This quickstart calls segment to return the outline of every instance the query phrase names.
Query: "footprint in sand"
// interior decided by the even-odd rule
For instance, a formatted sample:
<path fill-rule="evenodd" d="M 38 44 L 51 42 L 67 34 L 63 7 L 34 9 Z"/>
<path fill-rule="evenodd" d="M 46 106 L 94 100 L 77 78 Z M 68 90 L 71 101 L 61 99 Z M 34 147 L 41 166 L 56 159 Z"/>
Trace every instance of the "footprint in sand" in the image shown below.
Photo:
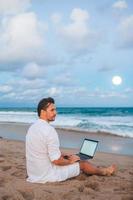
<path fill-rule="evenodd" d="M 87 187 L 82 185 L 83 186 L 81 186 L 78 188 L 79 192 L 83 192 L 85 194 L 90 194 L 94 192 L 94 191 L 91 187 Z"/>
<path fill-rule="evenodd" d="M 45 200 L 53 200 L 57 198 L 53 197 L 53 195 L 46 195 L 45 198 Z"/>
<path fill-rule="evenodd" d="M 133 175 L 133 172 L 131 171 L 128 172 L 130 173 L 128 174 Z"/>
<path fill-rule="evenodd" d="M 82 181 L 86 180 L 86 176 L 82 174 L 80 175 L 76 178 L 78 181 Z"/>
<path fill-rule="evenodd" d="M 122 197 L 122 200 L 133 200 L 133 196 L 129 196 L 125 195 L 126 196 Z"/>
<path fill-rule="evenodd" d="M 82 185 L 78 187 L 79 192 L 83 192 L 84 190 L 84 186 Z"/>
<path fill-rule="evenodd" d="M 84 191 L 85 194 L 89 194 L 94 193 L 94 190 L 90 188 L 85 188 Z"/>
<path fill-rule="evenodd" d="M 17 171 L 19 170 L 17 170 L 14 172 L 10 174 L 12 175 L 19 178 L 25 178 L 25 173 L 21 170 Z"/>
<path fill-rule="evenodd" d="M 0 154 L 0 162 L 4 162 L 5 161 L 4 156 Z"/>
<path fill-rule="evenodd" d="M 2 200 L 11 200 L 13 198 L 11 196 L 5 195 L 2 197 Z"/>
<path fill-rule="evenodd" d="M 5 183 L 5 179 L 4 178 L 0 178 L 0 187 L 4 187 Z"/>
<path fill-rule="evenodd" d="M 30 191 L 19 191 L 21 190 L 17 191 L 22 195 L 24 199 L 29 200 L 35 199 L 34 198 L 34 194 Z"/>
<path fill-rule="evenodd" d="M 3 171 L 6 171 L 12 168 L 11 167 L 10 165 L 8 166 L 3 166 L 1 167 Z"/>
<path fill-rule="evenodd" d="M 85 182 L 84 186 L 87 188 L 89 188 L 96 191 L 99 191 L 99 183 L 97 182 Z"/>
<path fill-rule="evenodd" d="M 24 165 L 19 165 L 15 167 L 18 169 L 25 170 L 26 169 Z"/>
<path fill-rule="evenodd" d="M 64 194 L 63 194 L 62 198 L 60 198 L 66 200 L 75 198 L 75 193 L 73 192 L 69 192 Z"/>

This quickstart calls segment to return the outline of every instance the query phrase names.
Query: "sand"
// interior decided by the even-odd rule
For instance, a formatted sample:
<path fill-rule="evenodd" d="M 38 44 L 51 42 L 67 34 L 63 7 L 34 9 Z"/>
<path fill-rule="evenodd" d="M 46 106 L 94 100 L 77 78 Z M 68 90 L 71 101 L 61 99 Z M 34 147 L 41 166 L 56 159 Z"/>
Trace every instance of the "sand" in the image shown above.
<path fill-rule="evenodd" d="M 103 153 L 97 152 L 95 156 L 91 162 L 96 165 L 107 166 L 112 163 L 116 163 L 118 167 L 118 171 L 112 176 L 108 177 L 92 175 L 93 176 L 88 176 L 82 173 L 76 177 L 63 182 L 50 183 L 42 184 L 28 183 L 26 180 L 27 173 L 26 175 L 25 154 L 25 145 L 24 141 L 18 141 L 0 138 L 0 200 L 89 200 L 93 199 L 102 200 L 133 200 L 133 156 L 127 156 L 115 154 L 107 153 Z M 77 151 L 73 149 L 61 149 L 65 152 L 67 151 L 75 153 Z"/>

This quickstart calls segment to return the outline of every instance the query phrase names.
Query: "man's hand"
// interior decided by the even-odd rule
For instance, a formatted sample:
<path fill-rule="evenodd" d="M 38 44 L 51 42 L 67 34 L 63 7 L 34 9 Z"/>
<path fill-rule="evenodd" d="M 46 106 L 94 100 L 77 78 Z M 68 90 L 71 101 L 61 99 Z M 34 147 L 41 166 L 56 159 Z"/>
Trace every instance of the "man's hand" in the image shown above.
<path fill-rule="evenodd" d="M 71 164 L 76 162 L 79 161 L 80 161 L 80 157 L 76 155 L 71 155 L 68 157 L 68 161 L 69 160 Z"/>
<path fill-rule="evenodd" d="M 64 152 L 61 152 L 61 156 L 66 157 L 68 157 L 72 155 L 72 154 Z"/>

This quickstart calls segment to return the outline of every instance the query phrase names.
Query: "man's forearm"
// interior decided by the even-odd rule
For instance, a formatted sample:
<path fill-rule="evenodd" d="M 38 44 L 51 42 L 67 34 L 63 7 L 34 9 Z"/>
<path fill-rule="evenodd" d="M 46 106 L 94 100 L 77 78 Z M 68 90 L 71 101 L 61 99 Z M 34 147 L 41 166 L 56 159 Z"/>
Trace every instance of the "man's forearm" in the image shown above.
<path fill-rule="evenodd" d="M 80 160 L 80 158 L 79 157 L 75 155 L 71 155 L 67 156 L 66 157 L 61 155 L 61 157 L 57 160 L 55 160 L 52 162 L 56 165 L 64 166 L 67 165 L 72 164 Z"/>
<path fill-rule="evenodd" d="M 61 155 L 61 156 L 58 160 L 54 160 L 53 163 L 56 165 L 64 166 L 67 165 L 72 164 L 72 161 L 68 159 L 64 158 L 65 157 Z"/>

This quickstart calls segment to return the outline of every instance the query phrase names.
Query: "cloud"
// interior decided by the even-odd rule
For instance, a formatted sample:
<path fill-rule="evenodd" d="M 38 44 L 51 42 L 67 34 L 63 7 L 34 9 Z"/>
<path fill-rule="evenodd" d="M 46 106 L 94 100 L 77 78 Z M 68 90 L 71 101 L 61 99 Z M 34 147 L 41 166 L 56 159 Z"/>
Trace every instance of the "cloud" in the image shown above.
<path fill-rule="evenodd" d="M 32 104 L 37 103 L 40 99 L 44 97 L 51 96 L 55 98 L 58 102 L 62 102 L 67 105 L 72 105 L 76 103 L 76 105 L 88 105 L 88 103 L 94 103 L 95 105 L 95 100 L 98 100 L 99 102 L 110 101 L 113 99 L 118 100 L 122 98 L 124 102 L 129 96 L 129 94 L 131 94 L 133 90 L 132 88 L 128 88 L 120 92 L 113 90 L 113 89 L 109 91 L 104 91 L 101 89 L 96 88 L 92 90 L 89 90 L 89 87 L 74 85 L 59 85 L 55 83 L 53 87 L 51 84 L 51 80 L 49 79 L 27 79 L 23 78 L 16 80 L 15 81 L 13 77 L 7 84 L 0 85 L 0 91 L 1 95 L 0 102 L 15 102 L 13 101 L 20 103 L 26 102 L 27 103 L 32 102 Z M 97 106 L 97 101 L 96 104 Z"/>
<path fill-rule="evenodd" d="M 52 87 L 50 88 L 46 91 L 48 96 L 50 96 L 54 97 L 60 95 L 62 93 L 62 89 L 60 88 Z"/>
<path fill-rule="evenodd" d="M 56 24 L 59 23 L 60 23 L 61 19 L 61 15 L 58 13 L 54 13 L 51 17 L 52 22 Z"/>
<path fill-rule="evenodd" d="M 0 85 L 0 93 L 7 93 L 12 91 L 12 87 L 8 85 Z"/>
<path fill-rule="evenodd" d="M 121 48 L 133 48 L 133 15 L 129 16 L 123 19 L 123 20 L 118 27 L 117 32 L 117 37 L 115 42 L 118 47 Z"/>
<path fill-rule="evenodd" d="M 105 90 L 104 92 L 103 90 L 99 88 L 95 88 L 94 91 L 88 91 L 86 94 L 87 98 L 92 98 L 92 99 L 96 98 L 100 100 L 101 99 L 106 99 L 108 100 L 114 98 L 119 98 L 117 99 L 122 98 L 123 98 L 123 99 L 128 97 L 126 91 L 118 92 L 112 89 L 113 90 L 107 91 Z"/>
<path fill-rule="evenodd" d="M 47 87 L 48 89 L 48 85 L 45 80 L 41 79 L 28 79 L 22 78 L 16 79 L 12 77 L 12 80 L 9 80 L 6 85 L 4 84 L 0 86 L 0 91 L 1 95 L 0 102 L 6 101 L 7 102 L 31 102 L 32 100 L 32 103 L 38 101 L 43 96 L 47 96 L 46 89 Z"/>
<path fill-rule="evenodd" d="M 114 67 L 110 66 L 102 65 L 104 66 L 99 67 L 98 71 L 101 72 L 108 72 L 114 70 Z"/>
<path fill-rule="evenodd" d="M 89 27 L 90 16 L 88 12 L 88 11 L 78 8 L 74 8 L 71 13 L 70 17 L 71 23 L 64 25 L 61 24 L 56 27 L 57 33 L 59 38 L 65 45 L 65 46 L 69 52 L 76 54 L 88 51 L 90 51 L 94 48 L 96 47 L 99 42 L 100 34 L 95 31 L 91 30 Z"/>
<path fill-rule="evenodd" d="M 74 78 L 70 75 L 72 74 L 68 73 L 68 69 L 67 67 L 67 72 L 65 69 L 63 73 L 58 74 L 58 76 L 56 76 L 52 82 L 52 83 L 57 85 L 58 86 L 64 86 L 62 87 L 70 85 L 72 85 L 70 86 L 74 85 Z"/>
<path fill-rule="evenodd" d="M 22 75 L 27 78 L 31 79 L 35 79 L 41 77 L 43 77 L 45 75 L 44 68 L 43 67 L 38 65 L 39 64 L 33 63 L 27 63 L 29 64 L 25 65 L 22 71 Z"/>
<path fill-rule="evenodd" d="M 116 2 L 112 5 L 113 8 L 121 10 L 126 9 L 128 6 L 125 0 L 120 0 Z"/>
<path fill-rule="evenodd" d="M 19 79 L 15 79 L 13 76 L 12 80 L 9 81 L 8 84 L 9 85 L 14 89 L 15 89 L 16 92 L 20 92 L 20 93 L 27 90 L 32 90 L 30 91 L 35 90 L 40 90 L 40 88 L 41 88 L 45 89 L 43 88 L 48 87 L 48 84 L 45 79 L 30 79 L 20 78 L 19 76 Z M 17 88 L 16 86 L 17 84 Z"/>
<path fill-rule="evenodd" d="M 129 95 L 132 94 L 133 94 L 133 88 L 126 88 L 125 91 L 125 93 Z"/>
<path fill-rule="evenodd" d="M 85 10 L 83 10 L 79 8 L 74 8 L 72 11 L 71 15 L 70 16 L 71 19 L 77 23 L 77 22 L 79 23 L 82 22 L 80 23 L 87 21 L 90 17 L 87 11 Z"/>
<path fill-rule="evenodd" d="M 0 14 L 8 15 L 9 14 L 16 14 L 22 12 L 24 12 L 28 7 L 29 9 L 30 5 L 31 0 L 0 0 Z"/>
<path fill-rule="evenodd" d="M 14 16 L 10 18 L 4 18 L 2 22 L 2 29 L 0 33 L 0 62 L 4 64 L 5 63 L 18 63 L 37 61 L 41 61 L 45 59 L 46 58 L 46 54 L 44 49 L 45 39 L 44 35 L 41 33 L 41 29 L 39 20 L 37 18 L 36 14 L 32 12 L 28 13 L 25 13 Z"/>

